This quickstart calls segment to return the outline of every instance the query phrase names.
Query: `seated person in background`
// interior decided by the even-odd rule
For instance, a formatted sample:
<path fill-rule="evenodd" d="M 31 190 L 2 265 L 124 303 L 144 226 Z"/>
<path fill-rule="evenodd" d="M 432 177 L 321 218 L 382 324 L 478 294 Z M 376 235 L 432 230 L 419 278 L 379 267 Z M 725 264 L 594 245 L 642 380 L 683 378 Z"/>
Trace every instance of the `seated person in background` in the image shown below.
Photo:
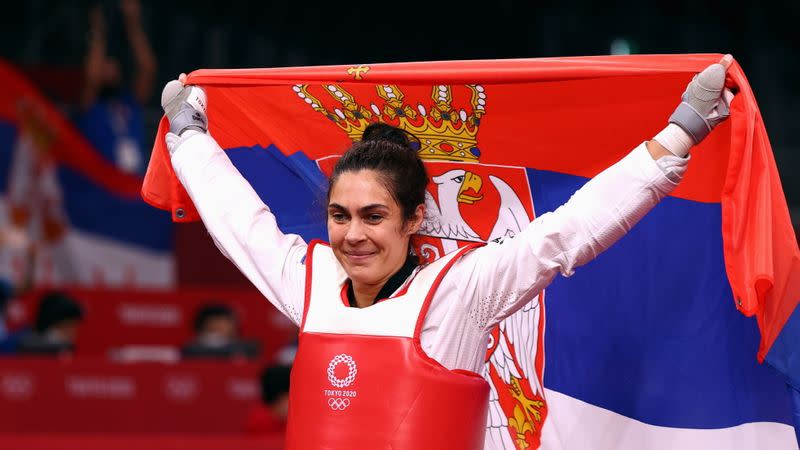
<path fill-rule="evenodd" d="M 245 427 L 246 433 L 252 435 L 279 433 L 285 433 L 289 405 L 290 367 L 283 365 L 267 366 L 262 372 L 260 377 L 262 402 L 252 408 L 249 413 Z"/>
<path fill-rule="evenodd" d="M 195 336 L 192 341 L 182 348 L 181 353 L 184 358 L 221 358 L 225 359 L 237 357 L 256 358 L 261 350 L 258 343 L 239 339 L 238 320 L 232 309 L 222 304 L 209 304 L 202 307 L 195 316 L 194 327 Z"/>
<path fill-rule="evenodd" d="M 27 335 L 21 338 L 17 349 L 19 353 L 59 355 L 73 353 L 74 345 L 78 326 L 83 318 L 83 310 L 77 302 L 62 292 L 52 292 L 44 295 L 40 301 L 33 331 Z"/>

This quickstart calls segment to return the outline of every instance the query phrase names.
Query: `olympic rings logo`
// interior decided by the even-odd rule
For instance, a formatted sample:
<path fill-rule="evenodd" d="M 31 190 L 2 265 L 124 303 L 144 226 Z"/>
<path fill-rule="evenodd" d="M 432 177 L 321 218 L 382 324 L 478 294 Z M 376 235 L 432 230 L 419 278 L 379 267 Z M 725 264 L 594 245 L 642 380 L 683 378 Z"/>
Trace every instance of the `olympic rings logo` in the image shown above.
<path fill-rule="evenodd" d="M 328 403 L 332 410 L 343 410 L 347 408 L 350 404 L 350 399 L 346 398 L 329 398 Z"/>
<path fill-rule="evenodd" d="M 334 387 L 343 388 L 350 386 L 354 382 L 357 372 L 357 367 L 355 362 L 351 356 L 345 354 L 341 354 L 335 356 L 330 362 L 327 371 L 327 376 L 329 381 Z M 336 367 L 342 363 L 348 365 L 348 375 L 344 378 L 337 378 L 334 372 Z"/>

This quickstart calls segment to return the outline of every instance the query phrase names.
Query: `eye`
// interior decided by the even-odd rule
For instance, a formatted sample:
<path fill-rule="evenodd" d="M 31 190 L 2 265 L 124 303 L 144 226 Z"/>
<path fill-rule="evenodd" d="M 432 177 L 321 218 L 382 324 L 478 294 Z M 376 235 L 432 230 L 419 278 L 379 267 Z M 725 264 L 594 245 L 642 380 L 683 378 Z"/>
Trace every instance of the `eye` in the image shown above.
<path fill-rule="evenodd" d="M 379 223 L 383 220 L 383 216 L 379 214 L 371 214 L 367 216 L 367 221 L 370 223 L 375 224 Z"/>
<path fill-rule="evenodd" d="M 457 183 L 461 184 L 464 180 L 464 176 L 463 175 L 459 176 L 458 176 L 451 179 Z"/>
<path fill-rule="evenodd" d="M 329 212 L 329 216 L 334 222 L 338 223 L 342 223 L 344 222 L 348 219 L 347 218 L 345 214 L 341 212 L 331 212 L 330 214 Z"/>

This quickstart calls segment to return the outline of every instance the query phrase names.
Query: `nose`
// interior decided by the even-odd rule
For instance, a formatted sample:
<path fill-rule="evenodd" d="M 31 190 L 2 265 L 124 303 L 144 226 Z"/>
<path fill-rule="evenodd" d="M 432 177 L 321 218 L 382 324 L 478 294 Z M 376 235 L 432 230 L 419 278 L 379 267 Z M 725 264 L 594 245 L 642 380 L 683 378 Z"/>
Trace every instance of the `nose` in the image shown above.
<path fill-rule="evenodd" d="M 348 225 L 347 230 L 345 234 L 345 239 L 348 244 L 352 245 L 360 242 L 365 240 L 366 236 L 364 230 L 364 226 L 360 220 L 351 220 Z"/>

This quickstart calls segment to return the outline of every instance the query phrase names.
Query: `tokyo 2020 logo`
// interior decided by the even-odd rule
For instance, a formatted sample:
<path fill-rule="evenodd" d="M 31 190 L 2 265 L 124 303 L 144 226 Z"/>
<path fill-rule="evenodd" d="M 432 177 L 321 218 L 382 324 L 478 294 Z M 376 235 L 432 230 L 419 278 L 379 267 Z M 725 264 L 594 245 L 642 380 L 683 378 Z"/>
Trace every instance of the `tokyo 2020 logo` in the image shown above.
<path fill-rule="evenodd" d="M 351 404 L 352 400 L 357 396 L 357 391 L 350 389 L 344 389 L 349 387 L 354 383 L 357 373 L 357 366 L 355 361 L 350 355 L 344 354 L 340 354 L 333 357 L 327 368 L 327 378 L 329 382 L 335 389 L 324 389 L 324 395 L 329 397 L 327 401 L 329 407 L 335 411 L 342 411 L 348 408 Z M 336 374 L 337 368 L 341 365 L 347 366 L 347 375 L 341 378 Z M 340 376 L 343 372 L 340 368 L 339 372 Z"/>
<path fill-rule="evenodd" d="M 351 385 L 355 380 L 357 372 L 357 365 L 351 356 L 344 354 L 338 354 L 330 362 L 327 369 L 327 377 L 332 386 L 339 388 L 345 388 Z M 336 367 L 340 364 L 346 364 L 348 368 L 348 375 L 344 378 L 338 378 L 335 374 Z"/>

